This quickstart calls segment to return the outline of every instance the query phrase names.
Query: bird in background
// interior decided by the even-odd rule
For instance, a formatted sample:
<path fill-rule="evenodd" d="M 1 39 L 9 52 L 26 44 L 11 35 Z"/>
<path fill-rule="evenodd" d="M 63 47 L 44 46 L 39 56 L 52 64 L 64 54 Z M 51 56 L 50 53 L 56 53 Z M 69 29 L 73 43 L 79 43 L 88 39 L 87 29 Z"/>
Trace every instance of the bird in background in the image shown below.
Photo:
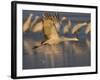
<path fill-rule="evenodd" d="M 79 29 L 85 26 L 86 27 L 87 26 L 87 22 L 82 22 L 84 23 L 79 23 L 75 25 L 72 29 L 72 34 L 74 34 L 79 31 Z"/>
<path fill-rule="evenodd" d="M 32 23 L 31 26 L 31 31 L 34 32 L 41 32 L 43 27 L 41 18 L 39 16 L 35 16 L 35 18 Z"/>
<path fill-rule="evenodd" d="M 67 20 L 66 25 L 64 27 L 63 32 L 64 34 L 69 32 L 72 27 L 72 25 L 71 20 L 70 20 L 66 18 Z"/>
<path fill-rule="evenodd" d="M 29 29 L 31 25 L 32 19 L 33 14 L 29 14 L 28 18 L 27 18 L 23 24 L 23 32 L 25 32 Z"/>
<path fill-rule="evenodd" d="M 85 31 L 85 34 L 89 34 L 87 33 L 91 32 L 91 23 L 88 23 Z"/>

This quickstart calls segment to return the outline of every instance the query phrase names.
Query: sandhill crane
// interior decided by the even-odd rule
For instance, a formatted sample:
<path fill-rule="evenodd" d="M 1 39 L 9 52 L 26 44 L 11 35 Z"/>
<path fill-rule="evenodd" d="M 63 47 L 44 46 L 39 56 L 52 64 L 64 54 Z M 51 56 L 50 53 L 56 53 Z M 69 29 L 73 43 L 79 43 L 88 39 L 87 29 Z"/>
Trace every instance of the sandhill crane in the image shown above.
<path fill-rule="evenodd" d="M 32 29 L 31 27 L 32 31 L 33 32 L 41 32 L 43 28 L 43 26 L 41 18 L 38 16 L 36 16 L 31 25 Z"/>
<path fill-rule="evenodd" d="M 72 24 L 70 20 L 68 20 L 68 22 L 64 27 L 64 33 L 70 32 L 68 31 L 72 28 Z"/>
<path fill-rule="evenodd" d="M 59 36 L 59 32 L 58 34 L 55 23 L 55 18 L 52 16 L 47 16 L 43 17 L 42 23 L 44 25 L 40 27 L 43 27 L 41 28 L 43 31 L 43 35 L 44 33 L 45 40 L 40 46 L 45 44 L 54 45 L 61 43 L 59 42 L 70 41 L 78 41 L 78 39 L 76 37 L 72 38 L 63 37 Z M 37 48 L 37 47 L 36 46 L 36 48 Z"/>
<path fill-rule="evenodd" d="M 83 23 L 79 23 L 75 25 L 72 29 L 72 34 L 76 33 L 78 30 L 84 26 L 87 26 L 87 23 L 85 22 Z"/>
<path fill-rule="evenodd" d="M 87 28 L 86 26 L 85 34 L 88 34 L 91 30 L 91 23 L 88 23 Z"/>
<path fill-rule="evenodd" d="M 68 20 L 66 16 L 63 16 L 63 18 L 62 16 L 60 20 L 55 20 L 55 25 L 57 29 L 58 32 L 60 32 L 61 24 L 62 26 L 63 21 L 66 21 L 67 19 L 68 23 L 64 26 L 64 31 L 63 29 L 64 34 L 69 31 L 69 30 L 71 26 L 71 21 Z"/>
<path fill-rule="evenodd" d="M 28 18 L 26 20 L 23 25 L 23 32 L 25 32 L 30 28 L 31 24 L 31 22 L 33 14 L 30 14 Z"/>

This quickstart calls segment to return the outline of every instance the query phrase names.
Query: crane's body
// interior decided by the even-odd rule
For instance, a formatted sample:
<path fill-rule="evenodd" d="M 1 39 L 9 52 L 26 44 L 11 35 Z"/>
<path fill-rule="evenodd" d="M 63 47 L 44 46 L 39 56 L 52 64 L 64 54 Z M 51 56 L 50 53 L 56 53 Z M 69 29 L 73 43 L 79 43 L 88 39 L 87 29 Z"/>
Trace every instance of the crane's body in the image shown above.
<path fill-rule="evenodd" d="M 42 22 L 43 28 L 43 32 L 45 39 L 45 40 L 40 46 L 45 44 L 54 45 L 61 43 L 59 42 L 70 41 L 78 41 L 78 39 L 76 38 L 69 38 L 60 36 L 58 31 L 57 30 L 55 23 L 55 19 L 56 20 L 54 17 L 50 16 L 48 17 L 44 17 L 43 20 L 43 24 Z"/>

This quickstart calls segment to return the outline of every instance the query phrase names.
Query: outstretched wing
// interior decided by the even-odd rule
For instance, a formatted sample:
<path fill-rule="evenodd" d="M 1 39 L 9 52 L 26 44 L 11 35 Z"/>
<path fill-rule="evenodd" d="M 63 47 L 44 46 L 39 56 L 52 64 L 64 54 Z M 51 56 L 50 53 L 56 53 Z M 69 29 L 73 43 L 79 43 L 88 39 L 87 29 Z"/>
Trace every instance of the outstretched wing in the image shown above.
<path fill-rule="evenodd" d="M 33 32 L 42 32 L 43 30 L 43 26 L 42 21 L 41 21 L 37 23 L 33 26 L 32 31 Z"/>
<path fill-rule="evenodd" d="M 59 22 L 57 22 L 56 21 L 55 26 L 57 30 L 57 32 L 60 32 L 60 28 L 61 26 Z"/>
<path fill-rule="evenodd" d="M 78 31 L 78 30 L 84 26 L 88 25 L 87 24 L 85 21 L 84 23 L 80 23 L 74 26 L 72 30 L 72 34 L 73 34 Z"/>

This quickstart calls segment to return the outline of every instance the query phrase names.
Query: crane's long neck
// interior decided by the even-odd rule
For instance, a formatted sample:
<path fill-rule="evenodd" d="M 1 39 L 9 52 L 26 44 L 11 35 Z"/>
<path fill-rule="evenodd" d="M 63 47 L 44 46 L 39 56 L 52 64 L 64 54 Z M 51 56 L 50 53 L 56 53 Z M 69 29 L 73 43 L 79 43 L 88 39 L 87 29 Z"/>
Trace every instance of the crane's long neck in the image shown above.
<path fill-rule="evenodd" d="M 61 37 L 61 41 L 78 41 L 78 38 L 74 37 L 73 38 Z"/>

